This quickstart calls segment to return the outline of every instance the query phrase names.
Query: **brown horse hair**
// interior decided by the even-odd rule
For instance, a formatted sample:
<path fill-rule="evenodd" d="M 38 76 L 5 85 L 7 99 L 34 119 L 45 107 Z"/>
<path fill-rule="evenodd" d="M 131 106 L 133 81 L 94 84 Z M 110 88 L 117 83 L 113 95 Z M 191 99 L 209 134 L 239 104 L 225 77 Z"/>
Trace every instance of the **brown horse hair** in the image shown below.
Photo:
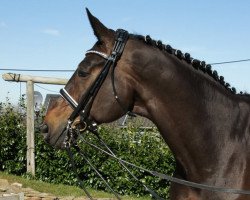
<path fill-rule="evenodd" d="M 171 54 L 175 55 L 178 59 L 183 60 L 184 60 L 189 64 L 193 66 L 196 70 L 200 70 L 204 73 L 209 75 L 210 76 L 216 81 L 220 83 L 222 85 L 229 91 L 234 94 L 244 96 L 250 96 L 247 92 L 243 93 L 241 90 L 240 93 L 237 93 L 235 87 L 231 87 L 229 83 L 225 82 L 224 78 L 223 76 L 219 76 L 217 71 L 216 70 L 212 70 L 212 66 L 210 64 L 206 64 L 206 62 L 205 61 L 201 61 L 197 59 L 192 58 L 189 53 L 187 53 L 183 54 L 181 50 L 176 49 L 172 48 L 168 43 L 167 45 L 163 44 L 161 40 L 155 41 L 157 40 L 152 39 L 149 35 L 144 36 L 140 35 L 130 34 L 131 39 L 132 38 L 135 38 L 139 40 L 143 41 L 147 44 L 157 48 L 170 54 Z"/>

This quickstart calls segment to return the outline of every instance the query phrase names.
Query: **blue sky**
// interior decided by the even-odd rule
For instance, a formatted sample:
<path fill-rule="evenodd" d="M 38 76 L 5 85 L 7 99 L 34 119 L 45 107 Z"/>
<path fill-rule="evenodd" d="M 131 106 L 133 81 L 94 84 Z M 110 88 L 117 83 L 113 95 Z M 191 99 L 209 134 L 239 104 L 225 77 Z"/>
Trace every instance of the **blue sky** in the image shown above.
<path fill-rule="evenodd" d="M 231 0 L 206 1 L 196 0 L 178 0 L 174 1 L 166 0 L 151 1 L 141 0 L 109 0 L 103 1 L 95 0 L 0 0 L 0 68 L 57 69 L 75 69 L 84 56 L 84 52 L 92 46 L 96 40 L 92 33 L 85 11 L 85 6 L 108 27 L 113 29 L 122 28 L 134 33 L 145 35 L 149 34 L 152 38 L 162 40 L 165 44 L 169 44 L 176 48 L 189 53 L 195 58 L 204 60 L 208 63 L 245 59 L 250 58 L 250 15 L 249 11 L 250 1 L 246 0 L 237 1 Z M 236 87 L 237 91 L 241 90 L 250 92 L 250 62 L 213 66 L 231 85 Z M 0 102 L 5 101 L 6 96 L 16 103 L 20 93 L 20 84 L 7 82 L 0 79 Z M 24 74 L 68 78 L 72 73 L 17 72 Z M 58 91 L 61 86 L 39 85 L 49 90 Z M 49 92 L 35 85 L 35 90 L 39 91 L 44 95 Z M 21 92 L 25 94 L 25 84 L 21 84 Z M 1 75 L 10 71 L 0 71 Z"/>

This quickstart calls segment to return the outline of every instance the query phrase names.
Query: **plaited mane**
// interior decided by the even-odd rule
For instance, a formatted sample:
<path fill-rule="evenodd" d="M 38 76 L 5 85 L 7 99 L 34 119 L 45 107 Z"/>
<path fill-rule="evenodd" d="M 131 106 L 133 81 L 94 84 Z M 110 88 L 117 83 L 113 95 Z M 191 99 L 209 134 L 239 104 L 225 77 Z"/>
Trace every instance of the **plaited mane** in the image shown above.
<path fill-rule="evenodd" d="M 161 40 L 156 41 L 156 40 L 151 39 L 151 38 L 148 34 L 147 36 L 135 35 L 129 35 L 132 37 L 136 38 L 145 42 L 147 44 L 156 47 L 161 50 L 174 55 L 179 59 L 181 60 L 185 60 L 188 64 L 192 65 L 196 70 L 200 70 L 211 77 L 222 85 L 229 91 L 234 94 L 250 96 L 246 93 L 243 93 L 242 91 L 239 93 L 237 93 L 235 88 L 230 86 L 230 84 L 226 82 L 225 81 L 223 76 L 219 76 L 217 71 L 216 70 L 212 70 L 212 66 L 210 64 L 206 64 L 206 62 L 205 61 L 201 61 L 197 59 L 192 58 L 190 54 L 188 53 L 183 54 L 181 50 L 180 50 L 172 48 L 170 45 L 167 45 L 163 44 Z"/>

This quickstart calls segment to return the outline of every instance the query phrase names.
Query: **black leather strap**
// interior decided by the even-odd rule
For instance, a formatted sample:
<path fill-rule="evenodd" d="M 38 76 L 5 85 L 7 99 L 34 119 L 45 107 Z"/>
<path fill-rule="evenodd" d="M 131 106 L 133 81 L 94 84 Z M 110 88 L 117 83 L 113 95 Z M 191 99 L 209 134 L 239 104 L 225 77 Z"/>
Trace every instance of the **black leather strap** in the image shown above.
<path fill-rule="evenodd" d="M 152 175 L 168 181 L 174 183 L 187 186 L 188 187 L 205 190 L 213 192 L 218 192 L 235 194 L 244 195 L 250 195 L 250 190 L 244 190 L 231 188 L 227 188 L 223 187 L 215 186 L 210 185 L 201 183 L 197 183 L 190 181 L 185 180 L 170 176 L 170 175 L 163 174 L 155 171 L 149 170 L 143 167 L 139 166 L 136 165 L 132 163 L 119 158 L 115 155 L 111 153 L 106 151 L 99 147 L 85 140 L 85 139 L 81 134 L 80 137 L 84 143 L 89 145 L 100 151 L 108 155 L 114 159 L 125 164 L 143 171 L 147 172 Z"/>
<path fill-rule="evenodd" d="M 78 182 L 78 183 L 80 187 L 85 193 L 90 200 L 94 200 L 94 199 L 87 190 L 84 186 L 83 182 L 79 176 L 77 172 L 77 168 L 76 168 L 74 160 L 74 156 L 71 150 L 70 151 L 70 147 L 67 147 L 66 150 L 70 160 L 71 166 L 77 178 Z"/>

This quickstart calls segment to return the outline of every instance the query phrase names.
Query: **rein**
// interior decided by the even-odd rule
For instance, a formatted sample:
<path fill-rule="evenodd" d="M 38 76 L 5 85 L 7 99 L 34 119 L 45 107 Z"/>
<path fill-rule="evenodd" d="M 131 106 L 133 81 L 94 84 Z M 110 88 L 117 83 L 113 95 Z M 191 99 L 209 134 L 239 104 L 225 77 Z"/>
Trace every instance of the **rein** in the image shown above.
<path fill-rule="evenodd" d="M 86 144 L 107 155 L 116 160 L 120 163 L 124 170 L 125 170 L 130 174 L 132 178 L 141 184 L 155 199 L 160 200 L 165 200 L 155 192 L 141 181 L 129 170 L 128 166 L 135 168 L 143 172 L 146 172 L 152 175 L 161 179 L 169 181 L 169 182 L 187 186 L 192 188 L 205 190 L 213 192 L 218 192 L 234 194 L 245 195 L 250 195 L 250 190 L 242 190 L 238 189 L 228 188 L 213 186 L 205 184 L 197 183 L 181 179 L 155 171 L 146 169 L 146 168 L 139 166 L 127 161 L 120 158 L 115 155 L 115 154 L 108 146 L 100 136 L 96 130 L 88 130 L 97 137 L 98 141 L 106 150 L 86 140 L 78 129 L 77 134 L 78 138 Z M 75 149 L 84 159 L 97 174 L 102 180 L 112 193 L 116 196 L 118 200 L 120 200 L 120 198 L 115 191 L 111 188 L 107 182 L 93 165 L 87 158 L 87 157 L 77 144 L 76 140 L 72 140 L 73 142 L 70 146 L 66 148 L 68 153 L 70 157 L 72 167 L 77 176 L 79 184 L 84 191 L 91 200 L 93 199 L 84 187 L 82 182 L 79 178 L 76 171 L 72 152 L 69 150 L 72 145 Z"/>
<path fill-rule="evenodd" d="M 131 113 L 122 103 L 119 98 L 117 94 L 114 82 L 114 72 L 117 61 L 119 60 L 122 54 L 129 36 L 128 32 L 119 28 L 116 32 L 115 43 L 112 52 L 109 56 L 103 53 L 94 50 L 90 50 L 85 53 L 88 54 L 95 54 L 100 56 L 106 60 L 106 62 L 100 73 L 92 84 L 81 98 L 78 104 L 66 90 L 65 88 L 61 89 L 60 92 L 61 96 L 66 100 L 73 109 L 73 111 L 68 119 L 68 123 L 67 126 L 63 132 L 66 131 L 66 136 L 64 142 L 65 147 L 69 155 L 72 167 L 76 174 L 77 174 L 75 165 L 74 161 L 74 157 L 71 151 L 72 147 L 78 152 L 97 174 L 104 182 L 113 194 L 120 200 L 120 198 L 115 191 L 111 188 L 106 180 L 102 176 L 99 172 L 89 160 L 85 154 L 78 146 L 76 140 L 78 137 L 82 138 L 85 143 L 91 146 L 117 160 L 127 172 L 131 175 L 133 179 L 140 182 L 143 186 L 155 199 L 159 200 L 163 200 L 163 198 L 159 197 L 155 192 L 143 183 L 128 169 L 126 165 L 130 166 L 149 173 L 154 176 L 164 179 L 170 182 L 195 188 L 200 189 L 216 192 L 232 193 L 233 194 L 250 195 L 250 191 L 212 186 L 204 184 L 197 183 L 177 178 L 154 171 L 149 170 L 126 161 L 119 158 L 112 151 L 100 137 L 97 131 L 97 125 L 93 120 L 89 120 L 89 116 L 92 105 L 95 98 L 98 92 L 106 78 L 111 68 L 112 69 L 111 74 L 113 93 L 116 100 L 123 110 L 127 113 Z M 86 141 L 80 133 L 87 130 L 94 134 L 97 137 L 99 142 L 105 147 L 106 151 L 99 147 L 93 144 Z M 81 187 L 85 192 L 89 199 L 93 199 L 84 187 L 83 184 L 78 175 L 77 176 L 78 180 Z M 80 120 L 78 124 L 74 126 L 74 122 L 78 116 L 80 116 Z M 79 126 L 83 124 L 83 128 Z"/>
<path fill-rule="evenodd" d="M 147 172 L 153 176 L 158 177 L 162 179 L 166 180 L 170 182 L 175 183 L 186 186 L 209 191 L 216 192 L 230 193 L 233 194 L 250 195 L 250 191 L 248 190 L 244 190 L 228 188 L 213 186 L 205 184 L 196 183 L 194 182 L 188 181 L 170 176 L 156 171 L 146 169 L 146 168 L 139 166 L 136 165 L 132 163 L 119 158 L 115 155 L 112 153 L 106 151 L 96 145 L 85 140 L 83 136 L 81 134 L 80 137 L 84 143 L 108 155 L 119 162 L 121 162 L 132 167 L 139 169 L 139 170 Z M 100 139 L 99 141 L 100 141 L 103 145 L 104 141 Z M 105 147 L 108 148 L 106 144 L 105 143 Z"/>

